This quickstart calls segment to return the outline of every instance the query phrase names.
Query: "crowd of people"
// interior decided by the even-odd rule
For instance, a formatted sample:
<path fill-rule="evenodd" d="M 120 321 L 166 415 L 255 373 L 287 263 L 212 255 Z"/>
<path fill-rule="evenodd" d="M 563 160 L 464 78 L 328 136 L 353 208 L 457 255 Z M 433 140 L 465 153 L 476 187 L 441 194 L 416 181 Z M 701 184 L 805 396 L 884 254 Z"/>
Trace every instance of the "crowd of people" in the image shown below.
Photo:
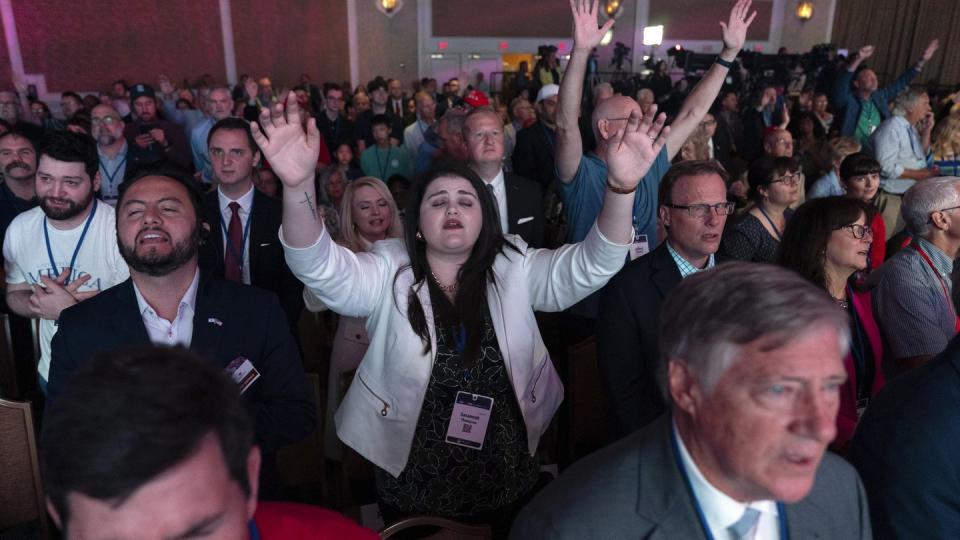
<path fill-rule="evenodd" d="M 18 358 L 32 358 L 31 320 L 39 320 L 39 361 L 29 367 L 45 405 L 39 455 L 52 518 L 68 538 L 292 537 L 306 530 L 346 539 L 376 536 L 331 511 L 276 501 L 286 498 L 276 465 L 278 451 L 316 430 L 317 410 L 305 381 L 300 324 L 304 309 L 337 314 L 322 409 L 326 460 L 341 460 L 345 446 L 373 464 L 377 503 L 385 524 L 422 514 L 489 526 L 494 538 L 944 538 L 960 536 L 960 475 L 953 474 L 960 436 L 951 406 L 960 394 L 960 351 L 954 275 L 960 232 L 960 96 L 912 84 L 940 47 L 933 38 L 912 65 L 882 88 L 868 62 L 876 47 L 773 73 L 748 69 L 742 49 L 755 15 L 750 0 L 737 0 L 720 27 L 722 48 L 705 71 L 677 74 L 665 60 L 632 83 L 599 81 L 594 52 L 613 22 L 598 23 L 598 1 L 572 0 L 573 48 L 563 70 L 553 47 L 496 92 L 479 76 L 463 89 L 458 81 L 375 79 L 364 86 L 312 82 L 307 74 L 288 89 L 247 75 L 233 88 L 203 77 L 195 87 L 178 88 L 165 76 L 87 96 L 64 91 L 58 109 L 14 91 L 0 91 L 0 232 L 6 280 L 5 301 Z M 563 470 L 557 479 L 542 472 L 544 435 L 555 422 L 567 381 L 553 361 L 587 337 L 594 339 L 611 445 Z"/>

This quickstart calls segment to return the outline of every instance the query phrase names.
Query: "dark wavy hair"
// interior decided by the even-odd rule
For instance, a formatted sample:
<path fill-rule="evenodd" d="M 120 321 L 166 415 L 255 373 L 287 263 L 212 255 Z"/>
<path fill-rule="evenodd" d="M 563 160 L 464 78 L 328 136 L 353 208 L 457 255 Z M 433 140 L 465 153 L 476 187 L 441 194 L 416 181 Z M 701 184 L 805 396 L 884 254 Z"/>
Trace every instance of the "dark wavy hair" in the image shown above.
<path fill-rule="evenodd" d="M 827 277 L 825 273 L 825 253 L 832 232 L 842 227 L 853 224 L 863 215 L 868 227 L 876 212 L 872 205 L 860 200 L 841 196 L 811 199 L 798 208 L 788 222 L 783 234 L 779 249 L 779 264 L 798 273 L 822 289 L 827 290 Z"/>
<path fill-rule="evenodd" d="M 755 202 L 761 201 L 762 197 L 759 191 L 759 187 L 769 187 L 776 176 L 800 170 L 800 164 L 798 159 L 794 157 L 770 156 L 764 156 L 754 161 L 750 166 L 748 170 L 747 177 L 749 188 L 748 197 Z"/>
<path fill-rule="evenodd" d="M 414 275 L 414 284 L 408 293 L 407 317 L 415 333 L 422 339 L 425 353 L 430 351 L 431 345 L 428 322 L 416 292 L 425 284 L 429 287 L 436 312 L 445 323 L 462 324 L 466 332 L 466 344 L 462 357 L 466 362 L 479 356 L 484 309 L 487 299 L 487 283 L 497 284 L 492 268 L 495 259 L 508 248 L 519 253 L 519 249 L 504 238 L 500 223 L 497 205 L 486 185 L 477 173 L 462 163 L 448 161 L 439 164 L 427 172 L 414 183 L 412 192 L 408 197 L 405 218 L 407 224 L 404 235 L 411 268 Z M 466 179 L 477 192 L 481 210 L 482 223 L 479 235 L 468 259 L 459 271 L 457 293 L 452 305 L 447 305 L 446 298 L 433 279 L 428 278 L 431 271 L 426 256 L 426 243 L 418 238 L 421 203 L 431 183 L 444 177 L 456 177 Z M 396 277 L 408 267 L 404 266 L 399 270 Z"/>

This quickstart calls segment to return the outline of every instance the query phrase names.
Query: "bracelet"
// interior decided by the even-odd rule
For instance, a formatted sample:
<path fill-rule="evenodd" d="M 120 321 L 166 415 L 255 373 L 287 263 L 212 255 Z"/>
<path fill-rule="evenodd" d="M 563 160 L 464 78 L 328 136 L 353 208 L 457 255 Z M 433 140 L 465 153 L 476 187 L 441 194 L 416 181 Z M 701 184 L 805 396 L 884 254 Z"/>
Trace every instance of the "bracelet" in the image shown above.
<path fill-rule="evenodd" d="M 727 61 L 723 59 L 719 56 L 717 56 L 715 60 L 715 63 L 726 68 L 731 69 L 733 68 L 733 62 Z"/>
<path fill-rule="evenodd" d="M 624 195 L 633 193 L 637 190 L 638 185 L 628 189 L 622 188 L 617 187 L 611 184 L 609 178 L 608 178 L 606 182 L 606 187 L 611 191 L 617 194 Z"/>

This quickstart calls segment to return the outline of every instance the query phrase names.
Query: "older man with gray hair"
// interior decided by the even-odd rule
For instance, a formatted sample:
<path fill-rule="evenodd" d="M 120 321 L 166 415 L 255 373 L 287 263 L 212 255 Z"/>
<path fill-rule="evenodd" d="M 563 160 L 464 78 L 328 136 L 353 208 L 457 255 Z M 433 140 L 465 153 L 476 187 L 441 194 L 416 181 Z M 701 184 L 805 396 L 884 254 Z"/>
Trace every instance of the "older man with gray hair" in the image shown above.
<path fill-rule="evenodd" d="M 881 191 L 888 196 L 881 197 L 878 207 L 883 217 L 888 234 L 895 234 L 903 229 L 904 222 L 899 218 L 900 196 L 918 181 L 938 176 L 939 172 L 928 157 L 934 118 L 928 95 L 923 87 L 913 86 L 898 95 L 894 103 L 893 115 L 882 122 L 870 138 L 870 146 L 881 167 Z"/>
<path fill-rule="evenodd" d="M 903 195 L 902 216 L 914 239 L 909 246 L 899 251 L 872 274 L 870 280 L 876 285 L 873 294 L 873 307 L 897 368 L 902 371 L 922 364 L 942 351 L 957 332 L 957 314 L 953 304 L 951 274 L 960 243 L 960 177 L 940 177 L 922 181 L 911 188 Z"/>
<path fill-rule="evenodd" d="M 512 538 L 735 538 L 828 538 L 865 539 L 871 536 L 866 500 L 857 473 L 843 460 L 824 451 L 834 437 L 840 387 L 846 378 L 843 360 L 849 345 L 849 322 L 844 312 L 824 293 L 788 270 L 762 264 L 730 263 L 689 276 L 667 296 L 660 322 L 661 386 L 670 403 L 670 412 L 644 429 L 572 466 L 523 509 L 512 531 Z"/>

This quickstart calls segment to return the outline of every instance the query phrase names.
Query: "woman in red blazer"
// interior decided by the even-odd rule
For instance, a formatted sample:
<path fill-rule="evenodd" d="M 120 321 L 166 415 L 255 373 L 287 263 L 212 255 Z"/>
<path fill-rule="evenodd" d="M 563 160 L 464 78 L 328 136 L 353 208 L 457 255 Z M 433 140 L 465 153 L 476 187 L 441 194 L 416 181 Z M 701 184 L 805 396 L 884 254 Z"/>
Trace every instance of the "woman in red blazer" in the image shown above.
<path fill-rule="evenodd" d="M 867 269 L 874 235 L 870 226 L 876 212 L 871 205 L 859 199 L 848 197 L 828 197 L 809 201 L 798 208 L 785 230 L 780 246 L 780 264 L 797 272 L 825 290 L 850 317 L 850 348 L 844 362 L 848 378 L 840 390 L 840 402 L 837 420 L 837 435 L 832 445 L 833 450 L 843 453 L 860 417 L 872 398 L 884 385 L 882 339 L 878 325 L 874 319 L 869 291 L 861 290 L 857 285 L 857 273 Z M 882 244 L 884 240 L 881 236 L 876 242 Z"/>

